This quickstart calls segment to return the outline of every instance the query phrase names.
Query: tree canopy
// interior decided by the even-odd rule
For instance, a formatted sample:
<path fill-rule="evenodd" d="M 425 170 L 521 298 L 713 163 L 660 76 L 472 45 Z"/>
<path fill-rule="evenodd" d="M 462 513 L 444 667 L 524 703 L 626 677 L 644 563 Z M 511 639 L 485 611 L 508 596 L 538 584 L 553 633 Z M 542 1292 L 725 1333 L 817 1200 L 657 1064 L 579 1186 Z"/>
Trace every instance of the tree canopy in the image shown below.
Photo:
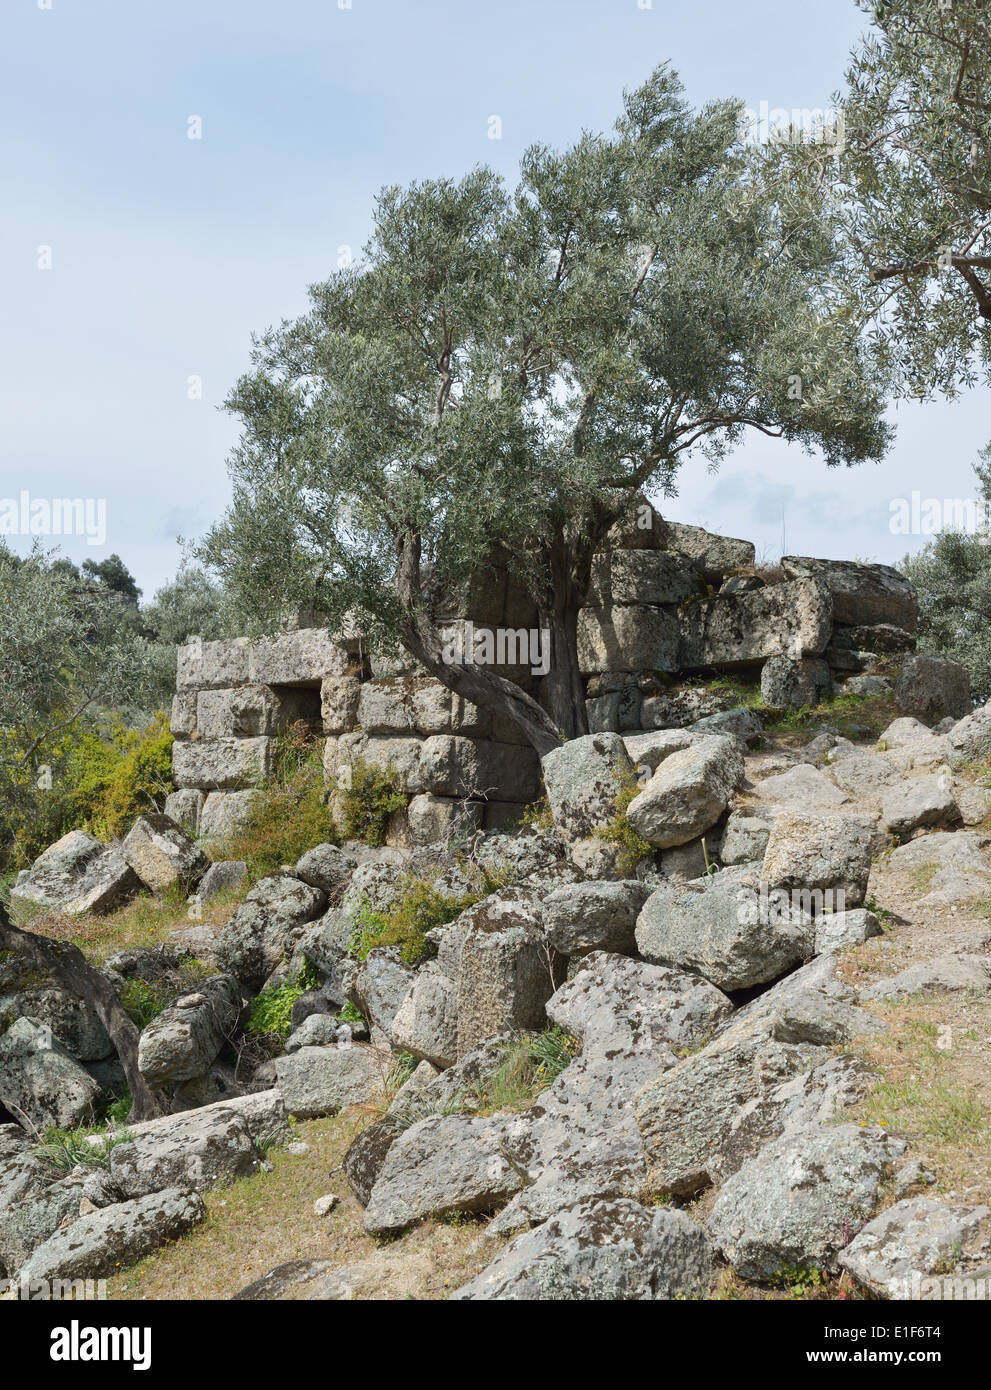
<path fill-rule="evenodd" d="M 200 554 L 219 569 L 241 605 L 275 621 L 284 606 L 304 602 L 326 613 L 331 626 L 350 619 L 376 644 L 400 643 L 450 688 L 515 718 L 540 751 L 587 727 L 575 653 L 577 612 L 587 593 L 592 554 L 642 490 L 670 496 L 683 462 L 698 457 L 714 467 L 750 428 L 821 453 L 831 466 L 878 458 L 887 447 L 882 376 L 852 326 L 840 225 L 805 163 L 749 150 L 741 137 L 742 107 L 727 100 L 691 110 L 674 75 L 664 67 L 627 97 L 613 133 L 587 133 L 561 154 L 539 145 L 526 152 L 514 191 L 488 169 L 382 192 L 363 260 L 311 288 L 311 310 L 256 339 L 252 370 L 237 382 L 226 404 L 244 425 L 230 464 L 235 497 L 226 517 L 207 537 Z M 540 708 L 489 670 L 443 662 L 434 624 L 439 596 L 462 595 L 494 545 L 509 557 L 514 577 L 533 597 L 553 642 Z"/>

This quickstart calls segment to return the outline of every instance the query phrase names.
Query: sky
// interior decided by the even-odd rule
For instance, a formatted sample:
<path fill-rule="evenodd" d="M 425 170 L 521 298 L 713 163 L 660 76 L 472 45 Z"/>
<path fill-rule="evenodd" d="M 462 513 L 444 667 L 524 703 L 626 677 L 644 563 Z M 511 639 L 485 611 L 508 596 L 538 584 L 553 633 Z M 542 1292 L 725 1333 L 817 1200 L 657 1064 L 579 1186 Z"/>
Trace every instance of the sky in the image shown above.
<path fill-rule="evenodd" d="M 564 146 L 585 130 L 612 126 L 624 88 L 636 87 L 661 60 L 674 64 L 693 102 L 736 95 L 750 107 L 827 108 L 866 16 L 849 0 L 813 0 L 789 8 L 771 0 L 247 0 L 4 0 L 0 22 L 0 499 L 89 498 L 85 534 L 51 541 L 77 561 L 119 553 L 148 597 L 174 574 L 182 554 L 176 537 L 195 538 L 222 514 L 230 493 L 225 460 L 238 432 L 220 403 L 249 360 L 251 333 L 305 310 L 307 285 L 328 277 L 347 247 L 356 256 L 368 234 L 374 197 L 384 185 L 463 172 L 487 162 L 513 181 L 521 154 L 533 142 Z M 926 539 L 890 531 L 892 499 L 973 496 L 973 460 L 991 435 L 988 390 L 951 402 L 896 408 L 897 442 L 883 463 L 838 471 L 790 446 L 755 433 L 712 475 L 701 460 L 687 463 L 665 516 L 753 540 L 762 559 L 789 553 L 895 562 Z M 31 541 L 8 538 L 23 553 Z"/>

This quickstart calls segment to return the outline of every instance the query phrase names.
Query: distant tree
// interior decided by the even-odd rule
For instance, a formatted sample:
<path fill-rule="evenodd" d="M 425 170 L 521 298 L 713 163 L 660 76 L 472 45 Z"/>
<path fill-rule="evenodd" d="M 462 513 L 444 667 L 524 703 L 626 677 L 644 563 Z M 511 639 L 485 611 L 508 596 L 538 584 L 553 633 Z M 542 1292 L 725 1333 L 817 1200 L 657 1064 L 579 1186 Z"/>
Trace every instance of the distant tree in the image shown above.
<path fill-rule="evenodd" d="M 82 569 L 83 573 L 132 604 L 136 607 L 142 591 L 137 587 L 136 581 L 119 556 L 115 553 L 99 563 L 92 560 L 83 560 Z"/>
<path fill-rule="evenodd" d="M 917 555 L 905 557 L 901 567 L 918 591 L 920 604 L 919 626 L 920 648 L 960 661 L 970 671 L 973 695 L 982 702 L 991 699 L 991 534 L 984 528 L 972 533 L 961 530 L 947 530 L 934 537 Z M 977 470 L 980 502 L 984 508 L 991 508 L 991 448 L 985 450 Z"/>
<path fill-rule="evenodd" d="M 852 326 L 844 288 L 845 263 L 821 177 L 794 183 L 801 171 L 744 147 L 741 105 L 723 101 L 690 111 L 675 77 L 663 68 L 631 95 L 612 135 L 587 134 L 562 155 L 535 146 L 523 158 L 521 183 L 511 194 L 491 170 L 384 191 L 363 261 L 311 289 L 312 311 L 256 341 L 253 371 L 238 382 L 226 403 L 245 428 L 230 463 L 234 503 L 199 551 L 243 606 L 273 618 L 287 602 L 311 605 L 335 624 L 349 615 L 375 643 L 399 643 L 450 689 L 511 719 L 541 754 L 588 727 L 577 656 L 577 617 L 588 591 L 592 558 L 615 520 L 629 515 L 639 492 L 671 494 L 682 462 L 700 454 L 713 466 L 751 429 L 821 452 L 829 466 L 878 458 L 887 447 L 882 381 Z M 538 703 L 484 666 L 447 661 L 435 621 L 437 594 L 461 595 L 495 544 L 510 557 L 514 577 L 533 597 L 551 640 L 551 665 Z"/>
<path fill-rule="evenodd" d="M 151 603 L 142 610 L 142 620 L 151 639 L 159 643 L 174 646 L 187 642 L 191 636 L 201 636 L 205 641 L 235 635 L 238 625 L 238 616 L 232 613 L 223 587 L 212 580 L 203 569 L 193 564 L 183 563 L 174 579 L 157 590 Z"/>
<path fill-rule="evenodd" d="M 854 56 L 844 100 L 846 144 L 842 165 L 852 238 L 865 273 L 864 295 L 877 338 L 902 373 L 905 389 L 922 397 L 938 390 L 949 394 L 991 372 L 991 10 L 983 0 L 857 0 L 875 24 Z"/>

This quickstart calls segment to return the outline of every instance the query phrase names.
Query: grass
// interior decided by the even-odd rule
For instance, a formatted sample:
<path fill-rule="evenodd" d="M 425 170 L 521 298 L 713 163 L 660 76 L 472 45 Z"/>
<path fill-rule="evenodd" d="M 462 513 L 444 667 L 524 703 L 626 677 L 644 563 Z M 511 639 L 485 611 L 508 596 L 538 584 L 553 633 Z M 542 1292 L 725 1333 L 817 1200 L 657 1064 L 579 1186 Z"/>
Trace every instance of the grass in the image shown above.
<path fill-rule="evenodd" d="M 121 992 L 121 1000 L 131 1019 L 139 1029 L 143 1028 L 183 994 L 193 992 L 197 984 L 216 972 L 208 964 L 195 958 L 190 958 L 182 961 L 175 970 L 160 978 L 150 981 L 137 977 L 129 979 Z"/>
<path fill-rule="evenodd" d="M 388 825 L 392 815 L 406 807 L 407 799 L 400 787 L 397 775 L 392 768 L 382 768 L 359 758 L 348 766 L 346 779 L 339 778 L 335 788 L 341 834 L 346 839 L 358 839 L 371 846 L 380 846 L 385 844 Z"/>
<path fill-rule="evenodd" d="M 306 1155 L 292 1155 L 283 1148 L 268 1152 L 266 1167 L 228 1187 L 203 1193 L 208 1219 L 177 1242 L 166 1244 L 138 1263 L 121 1269 L 107 1280 L 107 1298 L 114 1300 L 225 1300 L 278 1265 L 289 1261 L 327 1259 L 335 1266 L 370 1268 L 371 1287 L 357 1292 L 357 1299 L 441 1299 L 476 1273 L 501 1248 L 499 1239 L 486 1239 L 486 1250 L 478 1250 L 479 1228 L 426 1220 L 384 1248 L 362 1228 L 362 1210 L 339 1170 L 343 1155 L 367 1117 L 346 1113 L 336 1117 L 300 1122 L 295 1137 L 309 1145 Z M 340 1203 L 327 1217 L 317 1220 L 312 1215 L 313 1200 L 331 1191 L 340 1195 Z"/>
<path fill-rule="evenodd" d="M 616 846 L 620 851 L 618 868 L 623 874 L 633 875 L 639 864 L 651 860 L 656 853 L 655 847 L 638 833 L 630 823 L 626 815 L 629 805 L 643 789 L 634 772 L 623 778 L 616 797 L 614 815 L 608 823 L 595 829 L 594 836 Z"/>
<path fill-rule="evenodd" d="M 875 1123 L 911 1140 L 911 1154 L 926 1156 L 937 1175 L 937 1188 L 969 1200 L 991 1201 L 991 1076 L 987 1067 L 985 1041 L 991 1028 L 991 1001 L 973 996 L 948 998 L 930 996 L 889 1003 L 882 1009 L 888 1031 L 856 1042 L 855 1049 L 878 1073 L 878 1080 L 861 1103 L 845 1115 L 864 1124 Z"/>
<path fill-rule="evenodd" d="M 109 1170 L 111 1151 L 120 1144 L 128 1142 L 133 1136 L 127 1129 L 115 1129 L 111 1131 L 83 1127 L 72 1130 L 49 1127 L 41 1133 L 41 1141 L 34 1151 L 36 1157 L 54 1178 L 60 1178 L 67 1175 L 79 1166 Z M 92 1135 L 98 1135 L 101 1141 L 98 1145 L 88 1141 Z"/>
<path fill-rule="evenodd" d="M 910 871 L 907 876 L 907 881 L 911 889 L 916 896 L 923 897 L 931 891 L 936 876 L 939 871 L 939 865 L 935 863 L 928 863 L 918 866 Z"/>
<path fill-rule="evenodd" d="M 349 947 L 350 955 L 364 961 L 372 950 L 381 947 L 398 947 L 401 960 L 415 966 L 436 954 L 436 949 L 427 938 L 426 932 L 452 921 L 463 911 L 509 882 L 508 876 L 483 865 L 478 867 L 478 887 L 461 894 L 447 894 L 438 889 L 429 878 L 407 875 L 397 883 L 398 899 L 387 909 L 375 909 L 366 901 L 357 914 L 356 929 Z"/>

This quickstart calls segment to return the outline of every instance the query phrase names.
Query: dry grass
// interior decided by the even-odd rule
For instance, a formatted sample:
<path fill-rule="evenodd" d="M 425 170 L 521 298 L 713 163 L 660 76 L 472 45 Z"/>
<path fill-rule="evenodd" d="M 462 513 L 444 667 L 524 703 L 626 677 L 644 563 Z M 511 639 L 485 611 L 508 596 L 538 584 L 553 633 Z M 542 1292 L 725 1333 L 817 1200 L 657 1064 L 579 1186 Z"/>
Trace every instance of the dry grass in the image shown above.
<path fill-rule="evenodd" d="M 370 1116 L 354 1112 L 336 1117 L 299 1123 L 296 1135 L 310 1146 L 307 1154 L 296 1157 L 282 1148 L 268 1151 L 272 1172 L 261 1171 L 226 1188 L 203 1194 L 209 1215 L 205 1223 L 179 1241 L 162 1248 L 108 1280 L 108 1299 L 227 1299 L 280 1264 L 296 1260 L 331 1260 L 336 1267 L 371 1261 L 381 1264 L 372 1296 L 378 1299 L 407 1298 L 440 1299 L 469 1279 L 492 1258 L 500 1243 L 489 1238 L 476 1253 L 481 1228 L 474 1222 L 425 1221 L 396 1240 L 383 1243 L 363 1231 L 361 1209 L 339 1168 L 348 1145 Z M 325 1218 L 316 1218 L 312 1210 L 315 1199 L 332 1191 L 340 1197 L 339 1205 Z"/>

